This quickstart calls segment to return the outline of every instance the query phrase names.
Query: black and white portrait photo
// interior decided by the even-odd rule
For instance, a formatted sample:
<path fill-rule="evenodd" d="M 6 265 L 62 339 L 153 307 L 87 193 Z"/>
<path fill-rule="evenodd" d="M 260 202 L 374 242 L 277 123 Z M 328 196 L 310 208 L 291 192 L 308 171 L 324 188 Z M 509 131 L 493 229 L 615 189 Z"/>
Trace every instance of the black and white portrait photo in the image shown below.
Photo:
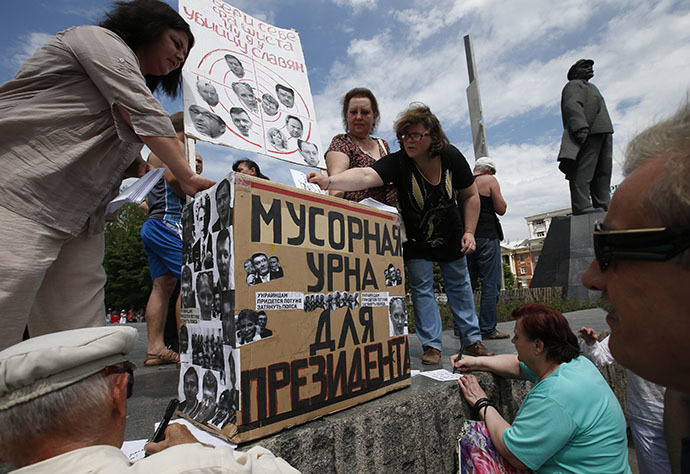
<path fill-rule="evenodd" d="M 226 128 L 226 124 L 222 118 L 212 112 L 197 105 L 191 105 L 188 110 L 194 127 L 200 134 L 208 136 L 212 138 L 217 138 L 225 132 Z"/>
<path fill-rule="evenodd" d="M 211 270 L 206 272 L 198 272 L 196 278 L 196 293 L 199 311 L 201 320 L 209 321 L 212 319 L 213 313 L 214 295 L 212 274 Z"/>
<path fill-rule="evenodd" d="M 261 339 L 260 329 L 258 323 L 258 313 L 252 309 L 242 309 L 237 316 L 236 328 L 237 326 L 236 341 L 237 346 L 241 346 Z"/>
<path fill-rule="evenodd" d="M 252 122 L 247 112 L 243 108 L 239 107 L 232 107 L 229 112 L 234 126 L 235 126 L 242 136 L 248 137 L 251 130 Z"/>
<path fill-rule="evenodd" d="M 228 67 L 236 77 L 240 79 L 244 77 L 245 73 L 243 65 L 239 59 L 235 56 L 231 54 L 226 54 L 224 57 Z"/>
<path fill-rule="evenodd" d="M 408 334 L 408 326 L 407 322 L 408 320 L 407 309 L 404 297 L 391 297 L 389 303 L 390 336 L 399 336 Z"/>
<path fill-rule="evenodd" d="M 201 423 L 208 423 L 215 414 L 217 406 L 218 386 L 218 380 L 212 370 L 205 370 L 202 380 L 202 397 L 199 408 L 194 419 Z"/>
<path fill-rule="evenodd" d="M 268 322 L 268 317 L 265 311 L 262 310 L 257 312 L 257 323 L 259 330 L 260 337 L 263 339 L 264 338 L 272 336 L 273 332 L 266 327 Z"/>
<path fill-rule="evenodd" d="M 276 84 L 275 89 L 278 100 L 287 108 L 292 108 L 294 105 L 295 95 L 293 89 L 282 84 Z"/>
<path fill-rule="evenodd" d="M 180 360 L 188 362 L 191 361 L 191 356 L 189 340 L 189 335 L 188 330 L 186 325 L 181 325 L 179 333 L 179 338 Z"/>
<path fill-rule="evenodd" d="M 182 365 L 182 384 L 181 397 L 180 395 L 181 402 L 178 407 L 178 410 L 193 418 L 198 413 L 200 404 L 198 399 L 199 387 L 199 377 L 194 367 L 184 363 Z"/>
<path fill-rule="evenodd" d="M 303 124 L 301 120 L 297 117 L 292 115 L 288 115 L 285 122 L 287 130 L 290 136 L 294 138 L 301 138 L 303 134 Z"/>
<path fill-rule="evenodd" d="M 196 300 L 195 293 L 193 289 L 192 270 L 189 266 L 185 265 L 181 270 L 180 290 L 181 306 L 183 308 L 196 308 Z"/>
<path fill-rule="evenodd" d="M 209 193 L 200 193 L 194 201 L 194 218 L 195 223 L 194 232 L 194 236 L 195 242 L 192 248 L 192 259 L 194 263 L 194 271 L 207 270 L 213 268 L 213 252 L 212 239 L 209 231 L 209 227 L 211 216 L 211 205 Z"/>
<path fill-rule="evenodd" d="M 278 101 L 269 93 L 264 93 L 262 96 L 262 103 L 261 101 L 262 108 L 265 114 L 269 116 L 274 116 L 278 113 L 279 105 Z"/>
<path fill-rule="evenodd" d="M 297 141 L 299 153 L 303 158 L 306 164 L 310 166 L 316 166 L 319 164 L 318 147 L 314 144 L 310 142 L 305 141 L 298 139 Z"/>
<path fill-rule="evenodd" d="M 247 108 L 253 112 L 258 112 L 258 103 L 254 92 L 250 84 L 246 82 L 232 82 L 232 88 L 235 93 L 239 99 Z"/>
<path fill-rule="evenodd" d="M 402 284 L 401 270 L 396 268 L 393 264 L 389 264 L 387 268 L 384 271 L 384 275 L 385 285 L 389 287 L 398 285 Z"/>
<path fill-rule="evenodd" d="M 254 285 L 266 282 L 280 278 L 284 275 L 283 270 L 277 257 L 273 256 L 269 257 L 264 253 L 254 253 L 252 257 L 244 262 L 244 267 L 247 274 L 246 280 L 249 285 Z M 272 262 L 268 260 L 273 259 Z"/>
<path fill-rule="evenodd" d="M 215 191 L 215 205 L 218 218 L 214 223 L 212 227 L 212 232 L 217 232 L 232 225 L 233 210 L 231 202 L 231 187 L 230 182 L 226 179 L 222 179 L 217 185 Z"/>
<path fill-rule="evenodd" d="M 235 394 L 229 389 L 225 389 L 221 393 L 218 399 L 215 413 L 208 423 L 221 429 L 229 423 L 236 423 L 236 415 L 237 407 L 235 403 Z"/>
<path fill-rule="evenodd" d="M 219 102 L 219 97 L 216 89 L 214 85 L 209 81 L 205 79 L 199 79 L 196 84 L 197 91 L 204 101 L 210 106 L 215 107 Z"/>
<path fill-rule="evenodd" d="M 271 147 L 277 150 L 282 151 L 287 150 L 287 140 L 285 136 L 282 131 L 274 127 L 270 127 L 267 132 L 267 140 Z"/>

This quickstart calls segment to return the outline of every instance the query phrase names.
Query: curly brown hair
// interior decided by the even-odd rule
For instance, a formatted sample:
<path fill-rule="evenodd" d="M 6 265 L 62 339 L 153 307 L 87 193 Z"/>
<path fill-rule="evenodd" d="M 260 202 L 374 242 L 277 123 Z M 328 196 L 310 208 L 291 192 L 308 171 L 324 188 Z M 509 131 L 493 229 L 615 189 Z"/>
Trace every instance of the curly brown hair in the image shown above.
<path fill-rule="evenodd" d="M 429 151 L 432 156 L 439 154 L 450 146 L 450 142 L 444 132 L 437 117 L 433 114 L 428 106 L 420 102 L 412 102 L 408 108 L 399 115 L 394 125 L 395 132 L 401 149 L 405 149 L 402 137 L 408 128 L 414 125 L 421 123 L 428 131 L 432 142 Z"/>

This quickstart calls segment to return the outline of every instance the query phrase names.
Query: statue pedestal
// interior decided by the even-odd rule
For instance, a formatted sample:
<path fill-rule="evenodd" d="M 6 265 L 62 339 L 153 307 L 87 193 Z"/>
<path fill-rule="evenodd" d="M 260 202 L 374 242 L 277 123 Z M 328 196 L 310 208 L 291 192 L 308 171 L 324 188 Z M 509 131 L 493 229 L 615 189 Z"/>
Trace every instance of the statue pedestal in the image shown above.
<path fill-rule="evenodd" d="M 605 214 L 604 210 L 576 216 L 555 217 L 552 221 L 530 285 L 531 288 L 553 287 L 560 286 L 564 288 L 564 295 L 569 298 L 574 298 L 582 301 L 598 297 L 599 292 L 588 290 L 581 284 L 581 277 L 594 258 L 594 252 L 592 242 L 592 234 L 595 222 L 603 221 Z"/>

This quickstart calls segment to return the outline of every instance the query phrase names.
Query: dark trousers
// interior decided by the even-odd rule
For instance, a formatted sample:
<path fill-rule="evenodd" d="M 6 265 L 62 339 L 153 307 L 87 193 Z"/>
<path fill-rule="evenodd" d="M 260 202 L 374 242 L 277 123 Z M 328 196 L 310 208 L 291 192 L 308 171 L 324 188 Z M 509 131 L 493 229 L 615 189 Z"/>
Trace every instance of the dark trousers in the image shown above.
<path fill-rule="evenodd" d="M 581 214 L 593 208 L 608 209 L 610 198 L 610 184 L 612 172 L 612 134 L 597 134 L 588 136 L 585 142 L 580 149 L 576 162 L 576 168 L 569 177 L 569 182 L 571 197 L 571 204 L 573 215 Z"/>

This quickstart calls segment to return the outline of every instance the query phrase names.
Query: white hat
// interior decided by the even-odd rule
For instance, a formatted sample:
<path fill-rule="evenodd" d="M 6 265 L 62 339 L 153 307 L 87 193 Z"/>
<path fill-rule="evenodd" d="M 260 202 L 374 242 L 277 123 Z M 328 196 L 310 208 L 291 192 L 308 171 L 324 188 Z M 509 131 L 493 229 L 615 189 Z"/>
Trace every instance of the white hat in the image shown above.
<path fill-rule="evenodd" d="M 134 369 L 135 365 L 128 361 L 126 356 L 134 347 L 138 339 L 138 332 L 134 327 L 114 326 L 87 328 L 53 333 L 29 339 L 8 348 L 0 353 L 0 410 L 4 410 L 68 386 L 99 372 L 107 366 L 125 363 Z"/>
<path fill-rule="evenodd" d="M 475 169 L 480 168 L 484 169 L 486 168 L 490 168 L 494 170 L 495 173 L 497 170 L 496 166 L 494 162 L 491 158 L 487 157 L 480 157 L 475 161 L 475 165 L 474 167 Z"/>

